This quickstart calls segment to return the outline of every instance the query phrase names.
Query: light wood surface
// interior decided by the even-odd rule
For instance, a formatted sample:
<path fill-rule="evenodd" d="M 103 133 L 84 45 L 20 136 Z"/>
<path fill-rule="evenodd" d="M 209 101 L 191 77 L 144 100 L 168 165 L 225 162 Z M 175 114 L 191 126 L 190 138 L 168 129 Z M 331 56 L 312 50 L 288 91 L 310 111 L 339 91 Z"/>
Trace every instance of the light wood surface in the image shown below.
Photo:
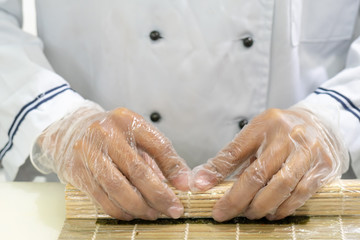
<path fill-rule="evenodd" d="M 57 240 L 63 227 L 63 224 L 65 220 L 65 191 L 65 185 L 57 183 L 11 182 L 1 182 L 0 187 L 0 240 Z"/>

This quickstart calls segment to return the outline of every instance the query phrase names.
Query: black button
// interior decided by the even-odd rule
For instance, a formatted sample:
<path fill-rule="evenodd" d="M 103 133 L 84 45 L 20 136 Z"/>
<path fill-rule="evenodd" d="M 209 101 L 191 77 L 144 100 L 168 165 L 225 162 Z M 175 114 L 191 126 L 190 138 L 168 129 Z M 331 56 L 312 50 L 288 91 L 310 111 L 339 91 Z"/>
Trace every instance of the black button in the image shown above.
<path fill-rule="evenodd" d="M 154 31 L 151 32 L 150 35 L 149 34 L 151 40 L 156 41 L 162 38 L 162 37 L 160 33 L 160 32 L 154 30 Z"/>
<path fill-rule="evenodd" d="M 154 122 L 159 122 L 161 119 L 161 115 L 157 112 L 153 112 L 150 116 L 151 121 Z"/>
<path fill-rule="evenodd" d="M 248 120 L 247 119 L 243 119 L 239 121 L 238 125 L 240 129 L 243 129 L 245 126 L 246 125 L 248 124 Z"/>
<path fill-rule="evenodd" d="M 253 45 L 254 41 L 252 37 L 247 37 L 243 39 L 242 38 L 243 44 L 246 48 L 249 48 Z"/>

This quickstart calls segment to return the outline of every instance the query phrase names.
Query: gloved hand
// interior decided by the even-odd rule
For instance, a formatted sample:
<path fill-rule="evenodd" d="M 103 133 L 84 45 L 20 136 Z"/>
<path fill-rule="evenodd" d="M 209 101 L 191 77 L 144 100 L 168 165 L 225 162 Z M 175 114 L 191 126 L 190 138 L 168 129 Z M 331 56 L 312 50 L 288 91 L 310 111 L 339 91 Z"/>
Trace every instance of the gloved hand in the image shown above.
<path fill-rule="evenodd" d="M 205 164 L 194 169 L 194 188 L 200 190 L 206 190 L 214 186 L 231 174 L 237 173 L 237 179 L 230 191 L 225 194 L 215 205 L 213 209 L 213 218 L 218 221 L 225 221 L 241 214 L 250 219 L 257 219 L 265 216 L 270 220 L 275 220 L 283 218 L 291 214 L 316 192 L 322 185 L 341 175 L 348 162 L 348 153 L 342 141 L 311 112 L 303 108 L 293 107 L 288 110 L 270 109 L 254 118 L 235 138 L 212 159 Z"/>
<path fill-rule="evenodd" d="M 139 115 L 125 108 L 121 108 L 106 112 L 90 101 L 86 106 L 80 108 L 73 113 L 53 124 L 44 131 L 37 140 L 37 144 L 34 146 L 31 158 L 35 167 L 44 172 L 55 171 L 63 182 L 71 184 L 90 195 L 104 210 L 108 214 L 116 218 L 124 220 L 130 220 L 134 218 L 151 219 L 156 219 L 160 212 L 174 218 L 180 217 L 183 212 L 183 206 L 170 188 L 163 182 L 164 178 L 168 179 L 172 185 L 179 189 L 188 190 L 188 177 L 191 172 L 184 160 L 179 157 L 168 139 L 163 136 L 155 127 L 148 123 Z"/>

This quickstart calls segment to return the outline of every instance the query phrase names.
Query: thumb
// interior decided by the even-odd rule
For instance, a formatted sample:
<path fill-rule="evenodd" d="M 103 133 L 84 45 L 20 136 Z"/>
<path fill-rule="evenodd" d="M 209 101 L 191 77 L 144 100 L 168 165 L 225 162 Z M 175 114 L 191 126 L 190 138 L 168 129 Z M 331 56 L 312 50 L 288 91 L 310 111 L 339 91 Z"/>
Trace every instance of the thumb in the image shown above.
<path fill-rule="evenodd" d="M 215 186 L 219 183 L 224 179 L 224 176 L 220 173 L 217 170 L 212 164 L 211 160 L 209 160 L 208 163 L 200 165 L 196 167 L 192 170 L 192 174 L 193 178 L 191 182 L 190 183 L 190 187 L 192 191 L 205 191 Z"/>
<path fill-rule="evenodd" d="M 193 177 L 192 181 L 190 186 L 193 191 L 204 191 L 209 189 L 213 187 L 222 181 L 236 170 L 247 160 L 252 158 L 257 149 L 259 145 L 259 138 L 255 137 L 246 138 L 247 134 L 240 133 L 226 146 L 213 158 L 209 159 L 206 164 L 201 165 L 193 169 L 192 173 Z M 245 129 L 248 130 L 249 128 Z"/>

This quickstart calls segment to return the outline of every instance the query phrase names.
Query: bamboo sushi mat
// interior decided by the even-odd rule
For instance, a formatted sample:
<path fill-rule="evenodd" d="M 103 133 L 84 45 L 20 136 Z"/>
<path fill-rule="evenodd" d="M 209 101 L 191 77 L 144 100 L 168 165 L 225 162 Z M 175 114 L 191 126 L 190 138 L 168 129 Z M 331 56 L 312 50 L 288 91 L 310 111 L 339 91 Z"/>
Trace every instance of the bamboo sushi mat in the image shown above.
<path fill-rule="evenodd" d="M 174 189 L 175 194 L 179 197 L 184 207 L 184 214 L 180 220 L 169 220 L 164 216 L 155 222 L 139 220 L 127 222 L 114 219 L 107 215 L 84 194 L 70 185 L 66 186 L 65 198 L 66 202 L 66 219 L 59 239 L 88 239 L 92 240 L 109 239 L 191 239 L 360 239 L 360 180 L 339 180 L 321 188 L 300 208 L 295 212 L 294 216 L 278 221 L 271 222 L 263 219 L 252 221 L 240 216 L 225 223 L 218 223 L 211 219 L 211 210 L 216 201 L 231 187 L 233 182 L 225 182 L 206 192 L 198 193 L 182 192 Z"/>

